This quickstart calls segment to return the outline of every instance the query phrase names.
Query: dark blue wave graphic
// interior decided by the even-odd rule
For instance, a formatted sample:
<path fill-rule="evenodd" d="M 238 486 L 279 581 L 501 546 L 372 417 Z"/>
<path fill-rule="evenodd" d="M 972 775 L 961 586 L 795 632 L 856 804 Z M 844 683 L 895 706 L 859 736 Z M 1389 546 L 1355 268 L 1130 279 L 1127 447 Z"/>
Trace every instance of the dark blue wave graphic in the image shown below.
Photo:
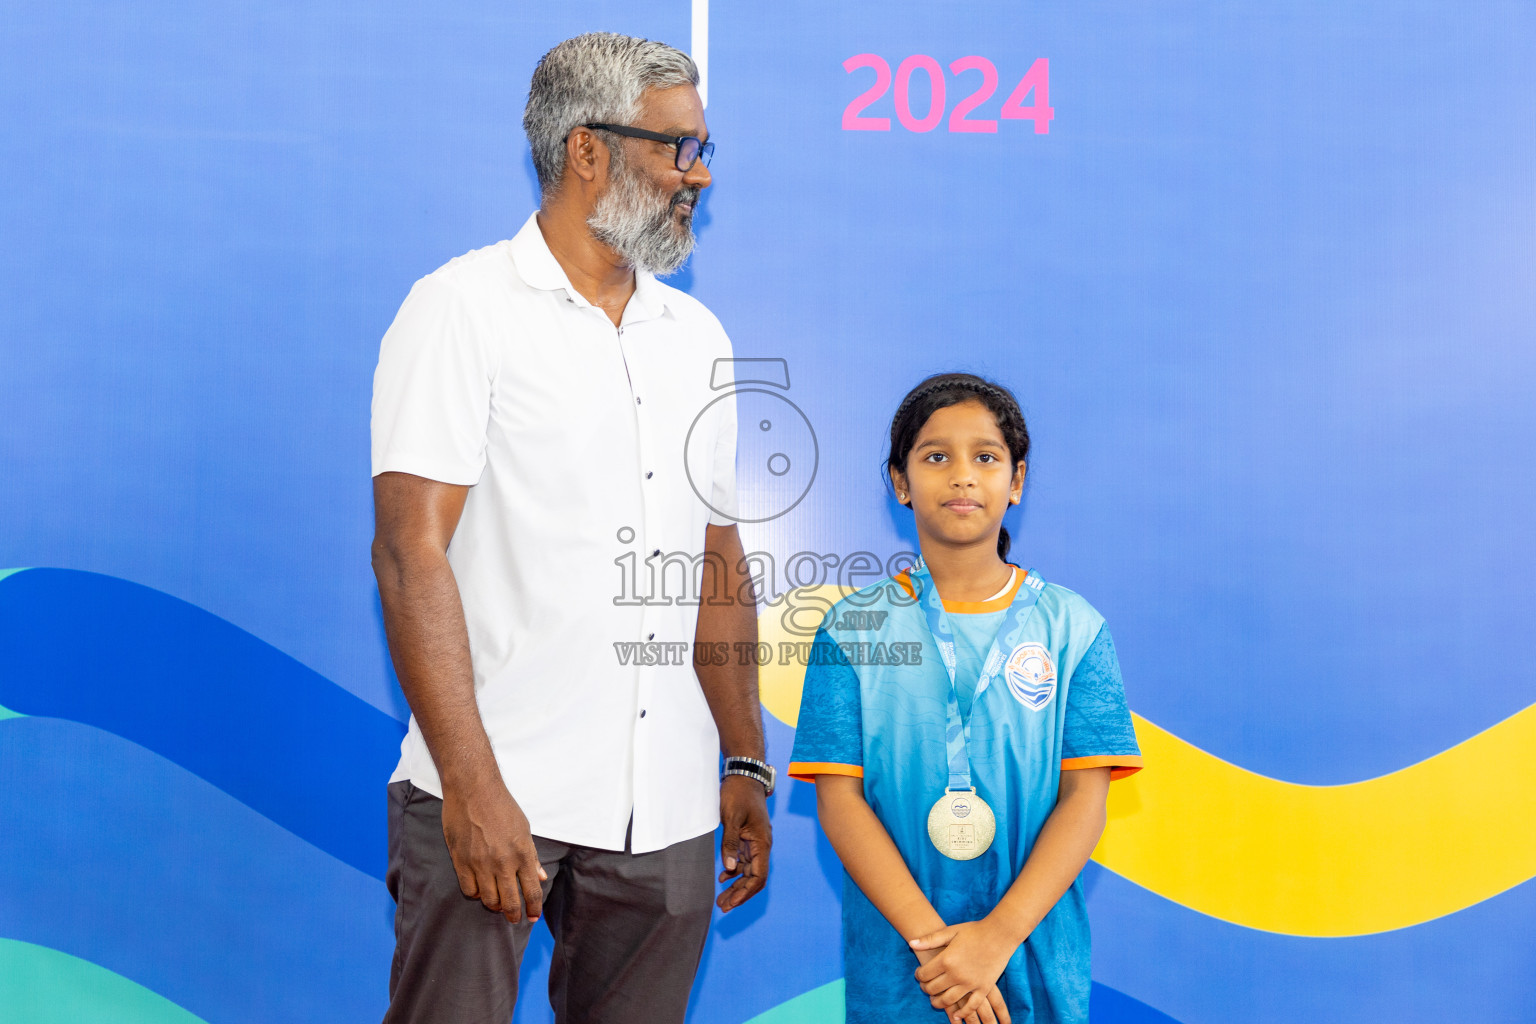
<path fill-rule="evenodd" d="M 202 778 L 321 849 L 378 879 L 383 877 L 386 855 L 386 780 L 397 758 L 405 726 L 282 652 L 215 615 L 158 591 L 108 576 L 70 570 L 31 569 L 0 581 L 0 705 L 28 715 L 62 718 L 93 725 L 144 746 Z"/>
<path fill-rule="evenodd" d="M 250 808 L 157 754 L 96 728 L 55 719 L 14 718 L 0 725 L 0 936 L 36 943 L 88 960 L 145 986 L 213 1024 L 272 1024 L 276 1022 L 376 1023 L 384 1014 L 392 948 L 392 901 L 379 881 L 317 849 Z"/>
<path fill-rule="evenodd" d="M 1090 1007 L 1090 1018 L 1094 1024 L 1181 1024 L 1177 1020 L 1148 1005 L 1104 984 L 1094 982 L 1091 990 Z"/>

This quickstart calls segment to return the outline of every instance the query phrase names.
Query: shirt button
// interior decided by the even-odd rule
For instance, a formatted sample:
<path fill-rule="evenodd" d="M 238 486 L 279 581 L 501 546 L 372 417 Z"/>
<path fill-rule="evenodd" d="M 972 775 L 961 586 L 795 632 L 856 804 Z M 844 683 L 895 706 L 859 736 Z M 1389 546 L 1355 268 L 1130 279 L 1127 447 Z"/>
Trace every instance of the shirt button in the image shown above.
<path fill-rule="evenodd" d="M 646 716 L 646 711 L 647 710 L 643 709 L 640 712 L 640 717 L 643 718 Z"/>
<path fill-rule="evenodd" d="M 637 405 L 643 404 L 642 403 L 641 398 L 637 395 L 636 400 Z"/>
<path fill-rule="evenodd" d="M 645 475 L 646 479 L 651 479 L 653 476 L 653 471 L 647 471 Z"/>
<path fill-rule="evenodd" d="M 653 557 L 660 557 L 662 553 L 660 548 L 653 550 Z"/>
<path fill-rule="evenodd" d="M 656 635 L 652 632 L 647 635 L 647 640 L 654 640 L 654 636 Z"/>

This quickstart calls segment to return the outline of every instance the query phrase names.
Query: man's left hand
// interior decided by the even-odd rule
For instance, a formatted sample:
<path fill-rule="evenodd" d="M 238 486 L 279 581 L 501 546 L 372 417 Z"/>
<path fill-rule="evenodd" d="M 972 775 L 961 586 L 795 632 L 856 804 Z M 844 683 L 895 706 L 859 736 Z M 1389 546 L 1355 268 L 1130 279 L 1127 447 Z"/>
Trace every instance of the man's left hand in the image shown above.
<path fill-rule="evenodd" d="M 740 775 L 727 775 L 721 784 L 721 817 L 724 828 L 721 845 L 721 856 L 724 867 L 717 880 L 722 883 L 732 878 L 737 880 L 718 895 L 716 903 L 726 913 L 741 905 L 762 890 L 767 881 L 772 834 L 764 786 L 754 779 Z"/>

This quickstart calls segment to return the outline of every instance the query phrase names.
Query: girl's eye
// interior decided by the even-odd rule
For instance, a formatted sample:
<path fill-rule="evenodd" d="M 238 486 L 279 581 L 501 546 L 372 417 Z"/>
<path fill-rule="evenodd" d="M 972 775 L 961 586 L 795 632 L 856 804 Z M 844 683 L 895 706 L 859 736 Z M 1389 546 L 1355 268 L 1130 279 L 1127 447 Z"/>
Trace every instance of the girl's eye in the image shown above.
<path fill-rule="evenodd" d="M 925 461 L 934 461 L 948 459 L 946 454 L 939 452 L 932 452 L 925 459 Z"/>
<path fill-rule="evenodd" d="M 978 457 L 979 460 L 997 461 L 996 456 L 990 453 L 981 453 Z"/>

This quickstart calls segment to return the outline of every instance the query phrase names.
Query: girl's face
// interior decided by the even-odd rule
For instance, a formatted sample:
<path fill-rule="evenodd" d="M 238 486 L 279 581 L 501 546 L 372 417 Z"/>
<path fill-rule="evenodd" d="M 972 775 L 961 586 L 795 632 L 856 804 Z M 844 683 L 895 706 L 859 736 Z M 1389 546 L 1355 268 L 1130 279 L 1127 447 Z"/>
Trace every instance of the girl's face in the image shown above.
<path fill-rule="evenodd" d="M 920 430 L 906 462 L 906 472 L 891 471 L 899 500 L 913 508 L 920 541 L 959 547 L 981 544 L 994 546 L 1006 510 L 1020 501 L 1025 473 L 1025 462 L 1010 462 L 1010 455 L 992 411 L 974 399 L 942 408 L 933 413 Z"/>

